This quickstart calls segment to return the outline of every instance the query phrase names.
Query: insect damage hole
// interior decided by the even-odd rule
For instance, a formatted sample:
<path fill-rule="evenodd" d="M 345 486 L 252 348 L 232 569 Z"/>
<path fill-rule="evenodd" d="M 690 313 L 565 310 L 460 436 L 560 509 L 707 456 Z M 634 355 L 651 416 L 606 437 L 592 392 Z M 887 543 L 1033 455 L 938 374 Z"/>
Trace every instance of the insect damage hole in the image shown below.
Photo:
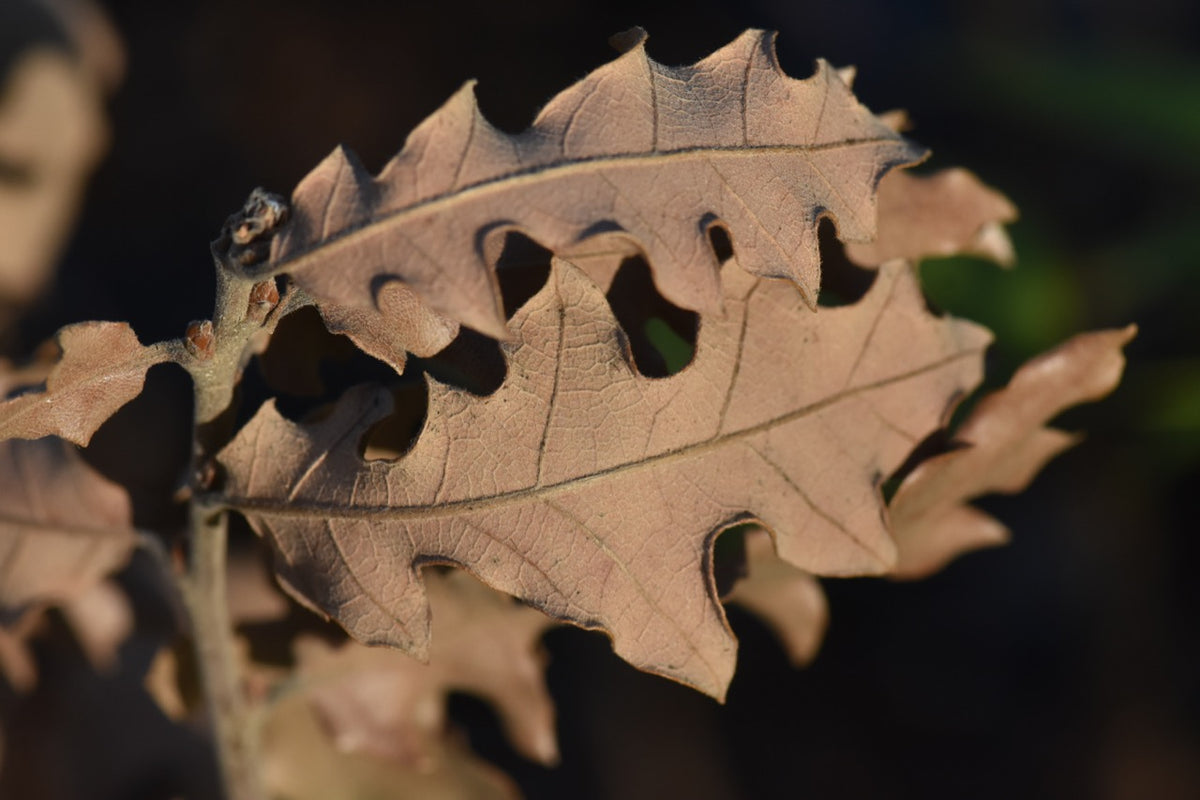
<path fill-rule="evenodd" d="M 362 455 L 365 460 L 394 460 L 408 453 L 415 444 L 424 426 L 428 411 L 428 388 L 425 381 L 415 381 L 392 388 L 393 412 L 369 428 L 361 441 Z"/>
<path fill-rule="evenodd" d="M 515 312 L 544 287 L 550 275 L 552 252 L 531 238 L 519 232 L 509 230 L 495 243 L 489 243 L 488 247 L 497 250 L 494 261 L 506 319 L 511 319 Z"/>
<path fill-rule="evenodd" d="M 828 217 L 820 219 L 818 234 L 821 268 L 821 286 L 818 298 L 818 307 L 834 307 L 852 305 L 861 300 L 871 288 L 877 274 L 875 270 L 865 269 L 854 264 L 846 257 L 844 244 L 837 238 L 835 225 Z"/>
<path fill-rule="evenodd" d="M 624 260 L 614 278 L 607 299 L 620 325 L 625 332 L 639 373 L 646 377 L 661 378 L 676 374 L 686 367 L 694 358 L 699 319 L 697 314 L 674 305 L 664 298 L 654 285 L 649 267 L 644 258 L 637 256 Z"/>
<path fill-rule="evenodd" d="M 479 396 L 489 396 L 499 389 L 507 375 L 507 368 L 498 341 L 464 326 L 453 341 L 439 353 L 427 358 L 414 358 L 410 361 L 439 381 Z M 515 230 L 492 231 L 484 236 L 482 245 L 486 259 L 496 265 L 496 274 L 506 319 L 511 319 L 515 312 L 543 288 L 549 278 L 552 253 L 532 239 Z"/>
<path fill-rule="evenodd" d="M 746 577 L 748 573 L 745 539 L 749 532 L 758 529 L 758 524 L 751 522 L 733 521 L 730 525 L 718 532 L 713 543 L 711 559 L 711 567 L 718 598 L 724 600 L 733 590 L 738 581 Z"/>

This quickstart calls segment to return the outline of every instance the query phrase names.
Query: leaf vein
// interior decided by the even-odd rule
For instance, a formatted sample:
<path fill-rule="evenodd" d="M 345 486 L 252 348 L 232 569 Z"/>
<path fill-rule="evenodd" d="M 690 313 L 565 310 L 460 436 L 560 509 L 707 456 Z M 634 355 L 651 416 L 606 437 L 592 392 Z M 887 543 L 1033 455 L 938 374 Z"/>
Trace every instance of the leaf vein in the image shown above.
<path fill-rule="evenodd" d="M 562 178 L 577 173 L 595 172 L 598 166 L 612 169 L 642 164 L 656 166 L 669 161 L 704 159 L 717 155 L 730 159 L 745 158 L 759 159 L 765 154 L 804 155 L 832 150 L 897 143 L 892 137 L 868 137 L 820 144 L 808 144 L 703 146 L 635 153 L 605 154 L 578 158 L 565 163 L 541 164 L 513 171 L 468 185 L 460 189 L 432 196 L 350 226 L 274 264 L 270 270 L 275 273 L 295 271 L 314 266 L 342 248 L 352 248 L 364 238 L 369 238 L 380 227 L 392 227 L 420 214 L 430 214 L 477 196 L 506 191 L 532 183 Z"/>
<path fill-rule="evenodd" d="M 528 501 L 578 489 L 581 485 L 628 472 L 655 467 L 667 462 L 693 457 L 812 414 L 850 397 L 904 381 L 942 368 L 960 360 L 978 356 L 979 349 L 971 349 L 942 358 L 917 368 L 834 394 L 824 399 L 748 427 L 631 462 L 626 462 L 562 480 L 556 483 L 513 490 L 496 494 L 438 503 L 434 505 L 415 505 L 397 508 L 374 506 L 358 506 L 309 500 L 289 503 L 259 497 L 217 496 L 212 498 L 228 507 L 250 512 L 265 513 L 282 518 L 303 518 L 315 516 L 338 518 L 405 519 L 423 519 L 457 515 L 469 510 L 493 507 Z"/>

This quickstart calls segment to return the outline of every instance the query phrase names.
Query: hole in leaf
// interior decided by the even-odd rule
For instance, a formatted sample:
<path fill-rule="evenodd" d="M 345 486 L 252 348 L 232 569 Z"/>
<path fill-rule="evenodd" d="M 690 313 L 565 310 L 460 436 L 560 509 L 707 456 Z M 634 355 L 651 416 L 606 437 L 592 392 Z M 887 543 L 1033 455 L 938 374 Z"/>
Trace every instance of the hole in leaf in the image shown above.
<path fill-rule="evenodd" d="M 733 589 L 738 580 L 747 576 L 748 572 L 745 545 L 745 534 L 759 526 L 754 523 L 742 523 L 731 525 L 718 533 L 713 545 L 712 568 L 718 598 L 725 598 Z"/>
<path fill-rule="evenodd" d="M 371 427 L 363 440 L 363 457 L 367 460 L 391 460 L 401 457 L 412 449 L 423 427 L 428 411 L 428 387 L 424 381 L 413 381 L 395 388 L 392 393 L 394 409 L 391 414 Z"/>
<path fill-rule="evenodd" d="M 358 350 L 348 338 L 328 332 L 316 308 L 309 306 L 289 314 L 280 321 L 267 349 L 257 359 L 260 372 L 269 386 L 283 393 L 304 396 L 320 396 L 326 391 L 321 376 L 321 363 L 327 360 L 348 360 Z"/>
<path fill-rule="evenodd" d="M 947 310 L 941 307 L 937 302 L 932 299 L 928 293 L 922 291 L 922 296 L 925 308 L 931 315 L 938 317 L 945 317 L 947 314 Z"/>
<path fill-rule="evenodd" d="M 722 225 L 713 225 L 708 230 L 709 243 L 712 247 L 718 261 L 722 264 L 733 256 L 733 248 L 731 239 L 727 230 Z"/>
<path fill-rule="evenodd" d="M 337 399 L 348 386 L 365 383 L 376 383 L 389 386 L 415 378 L 398 376 L 391 367 L 361 351 L 346 337 L 329 333 L 315 308 L 306 306 L 281 320 L 266 351 L 257 358 L 258 370 L 247 370 L 239 389 L 244 400 L 239 406 L 249 415 L 269 398 L 275 397 L 278 410 L 287 419 L 312 421 Z"/>
<path fill-rule="evenodd" d="M 637 369 L 643 376 L 655 378 L 667 377 L 682 370 L 693 359 L 698 328 L 698 315 L 674 305 L 661 296 L 654 285 L 648 265 L 642 257 L 636 257 L 625 260 L 616 274 L 607 297 L 618 322 L 626 333 Z"/>
<path fill-rule="evenodd" d="M 550 274 L 552 253 L 527 236 L 515 231 L 507 231 L 496 262 L 496 272 L 501 291 L 505 315 L 508 319 L 544 286 Z"/>
<path fill-rule="evenodd" d="M 835 225 L 827 217 L 819 222 L 818 236 L 821 264 L 821 286 L 818 298 L 818 307 L 835 307 L 854 304 L 861 300 L 873 284 L 877 273 L 873 270 L 863 268 L 854 264 L 846 257 L 844 245 L 837 239 Z"/>
<path fill-rule="evenodd" d="M 426 359 L 410 358 L 410 364 L 416 365 L 441 382 L 460 388 L 479 396 L 490 396 L 503 384 L 507 369 L 498 341 L 464 326 L 450 345 L 434 356 Z"/>
<path fill-rule="evenodd" d="M 662 357 L 667 374 L 676 374 L 688 364 L 694 354 L 694 347 L 674 330 L 665 320 L 654 316 L 646 322 L 644 328 L 646 337 Z"/>

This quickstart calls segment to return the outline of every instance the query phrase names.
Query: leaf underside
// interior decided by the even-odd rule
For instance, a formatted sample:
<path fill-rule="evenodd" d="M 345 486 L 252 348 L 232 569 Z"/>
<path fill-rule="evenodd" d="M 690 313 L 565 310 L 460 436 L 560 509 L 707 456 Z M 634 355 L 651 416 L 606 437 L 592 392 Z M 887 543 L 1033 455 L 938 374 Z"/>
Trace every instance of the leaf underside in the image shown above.
<path fill-rule="evenodd" d="M 96 431 L 111 415 L 141 392 L 147 371 L 170 357 L 165 348 L 141 345 L 131 327 L 127 323 L 107 322 L 83 322 L 64 327 L 56 334 L 62 355 L 49 374 L 44 390 L 23 394 L 0 402 L 0 440 L 14 438 L 35 439 L 47 436 L 60 436 L 79 445 L 86 445 Z"/>
<path fill-rule="evenodd" d="M 1014 221 L 1017 216 L 1016 208 L 1005 196 L 983 184 L 969 171 L 953 167 L 930 175 L 915 175 L 903 170 L 892 170 L 881 180 L 878 192 L 878 215 L 877 234 L 872 242 L 847 244 L 845 252 L 850 260 L 862 266 L 872 267 L 896 258 L 918 261 L 926 258 L 965 254 L 989 258 L 1003 266 L 1011 266 L 1014 260 L 1012 245 L 1002 226 Z"/>
<path fill-rule="evenodd" d="M 642 42 L 552 99 L 527 131 L 513 136 L 498 130 L 482 118 L 469 83 L 414 131 L 399 154 L 373 178 L 346 149 L 338 148 L 297 186 L 292 199 L 292 219 L 274 242 L 268 272 L 287 272 L 321 304 L 373 309 L 387 320 L 399 320 L 374 302 L 381 286 L 394 279 L 402 281 L 435 312 L 500 339 L 507 335 L 490 254 L 492 237 L 516 228 L 559 255 L 582 255 L 595 237 L 626 239 L 647 256 L 662 295 L 689 310 L 716 311 L 720 306 L 719 264 L 707 234 L 714 225 L 726 228 L 741 266 L 754 275 L 788 278 L 814 306 L 820 282 L 816 226 L 822 216 L 832 216 L 844 241 L 868 241 L 875 232 L 875 185 L 892 166 L 920 161 L 925 151 L 904 139 L 858 103 L 838 72 L 822 61 L 808 80 L 790 79 L 777 65 L 772 34 L 752 30 L 693 66 L 670 68 L 650 60 Z"/>
<path fill-rule="evenodd" d="M 968 504 L 971 499 L 990 493 L 1022 492 L 1049 459 L 1077 443 L 1081 437 L 1045 426 L 1050 419 L 1068 407 L 1101 398 L 1116 387 L 1124 367 L 1122 349 L 1136 333 L 1132 327 L 1081 334 L 1022 365 L 1006 388 L 984 398 L 954 433 L 950 449 L 921 461 L 902 483 L 889 504 L 890 527 L 899 556 L 888 577 L 901 580 L 921 579 L 945 566 L 951 560 L 973 550 L 1005 543 L 1010 533 L 997 519 Z M 753 529 L 745 533 L 747 573 L 725 599 L 739 604 L 761 617 L 775 632 L 794 664 L 805 665 L 817 653 L 827 620 L 827 602 L 816 579 L 778 558 L 767 532 Z"/>
<path fill-rule="evenodd" d="M 71 445 L 57 438 L 43 438 L 35 441 L 0 441 L 0 494 L 5 499 L 0 514 L 0 615 L 8 619 L 34 604 L 66 602 L 82 595 L 110 573 L 124 564 L 135 546 L 130 499 L 124 489 L 99 475 L 87 465 Z"/>
<path fill-rule="evenodd" d="M 930 316 L 908 266 L 885 266 L 868 295 L 857 305 L 812 313 L 789 284 L 752 277 L 731 260 L 723 272 L 725 315 L 703 318 L 692 365 L 668 379 L 639 376 L 602 293 L 571 264 L 557 260 L 547 286 L 517 313 L 504 346 L 508 379 L 494 395 L 481 398 L 430 380 L 428 421 L 412 450 L 394 461 L 364 461 L 359 441 L 391 408 L 388 394 L 363 388 L 349 392 L 327 418 L 311 426 L 291 423 L 268 403 L 219 456 L 228 474 L 225 503 L 241 510 L 277 551 L 277 571 L 297 596 L 335 618 L 361 641 L 392 644 L 421 657 L 428 648 L 428 607 L 418 570 L 426 562 L 453 563 L 560 619 L 610 634 L 617 653 L 640 668 L 669 676 L 720 698 L 732 674 L 736 648 L 713 588 L 711 542 L 724 527 L 753 517 L 773 532 L 781 558 L 814 574 L 841 575 L 885 572 L 895 559 L 877 486 L 944 419 L 954 400 L 976 385 L 988 333 L 969 323 Z"/>
<path fill-rule="evenodd" d="M 393 649 L 366 647 L 351 640 L 333 648 L 312 635 L 299 638 L 293 645 L 299 673 L 296 679 L 342 752 L 360 751 L 413 763 L 426 758 L 434 743 L 446 735 L 445 705 L 450 691 L 465 691 L 493 704 L 512 744 L 524 755 L 549 766 L 558 760 L 553 705 L 544 681 L 545 659 L 538 645 L 542 635 L 553 623 L 538 612 L 492 590 L 458 569 L 424 576 L 436 623 L 429 662 L 422 664 Z"/>
<path fill-rule="evenodd" d="M 967 504 L 971 499 L 990 493 L 1022 492 L 1048 461 L 1077 442 L 1078 436 L 1046 426 L 1047 422 L 1068 407 L 1102 398 L 1119 384 L 1124 365 L 1122 349 L 1136 334 L 1135 326 L 1080 334 L 1023 365 L 1005 388 L 984 397 L 954 434 L 954 448 L 921 462 L 905 479 L 889 505 L 899 556 L 894 577 L 905 579 L 925 577 L 965 551 L 1007 542 L 1008 530 L 997 519 Z"/>

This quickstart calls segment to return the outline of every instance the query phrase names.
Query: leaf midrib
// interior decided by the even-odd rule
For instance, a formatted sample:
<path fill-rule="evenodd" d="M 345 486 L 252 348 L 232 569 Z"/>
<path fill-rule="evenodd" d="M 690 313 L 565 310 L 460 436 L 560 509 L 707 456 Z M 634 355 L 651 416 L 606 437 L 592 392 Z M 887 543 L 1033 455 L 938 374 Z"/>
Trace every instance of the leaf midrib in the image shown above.
<path fill-rule="evenodd" d="M 573 174 L 643 162 L 652 165 L 658 162 L 708 159 L 715 156 L 728 159 L 743 158 L 760 158 L 764 154 L 805 154 L 887 143 L 903 145 L 905 141 L 899 137 L 887 136 L 845 140 L 815 144 L 749 145 L 706 146 L 644 152 L 596 155 L 537 165 L 509 172 L 449 191 L 431 196 L 378 216 L 374 216 L 322 239 L 286 259 L 271 265 L 272 273 L 298 272 L 336 255 L 339 251 L 352 248 L 380 233 L 380 229 L 401 225 L 408 219 L 437 212 L 445 207 L 467 202 L 478 196 L 512 190 L 530 184 L 566 179 Z"/>
<path fill-rule="evenodd" d="M 960 360 L 977 356 L 984 348 L 971 348 L 942 358 L 911 370 L 838 392 L 818 401 L 762 422 L 678 448 L 549 484 L 539 485 L 497 494 L 427 505 L 393 506 L 326 504 L 309 501 L 282 503 L 273 499 L 217 495 L 212 498 L 223 506 L 241 511 L 263 513 L 286 518 L 417 520 L 443 517 L 530 501 L 563 493 L 588 483 L 672 461 L 690 458 L 818 412 L 851 397 L 938 370 Z"/>

